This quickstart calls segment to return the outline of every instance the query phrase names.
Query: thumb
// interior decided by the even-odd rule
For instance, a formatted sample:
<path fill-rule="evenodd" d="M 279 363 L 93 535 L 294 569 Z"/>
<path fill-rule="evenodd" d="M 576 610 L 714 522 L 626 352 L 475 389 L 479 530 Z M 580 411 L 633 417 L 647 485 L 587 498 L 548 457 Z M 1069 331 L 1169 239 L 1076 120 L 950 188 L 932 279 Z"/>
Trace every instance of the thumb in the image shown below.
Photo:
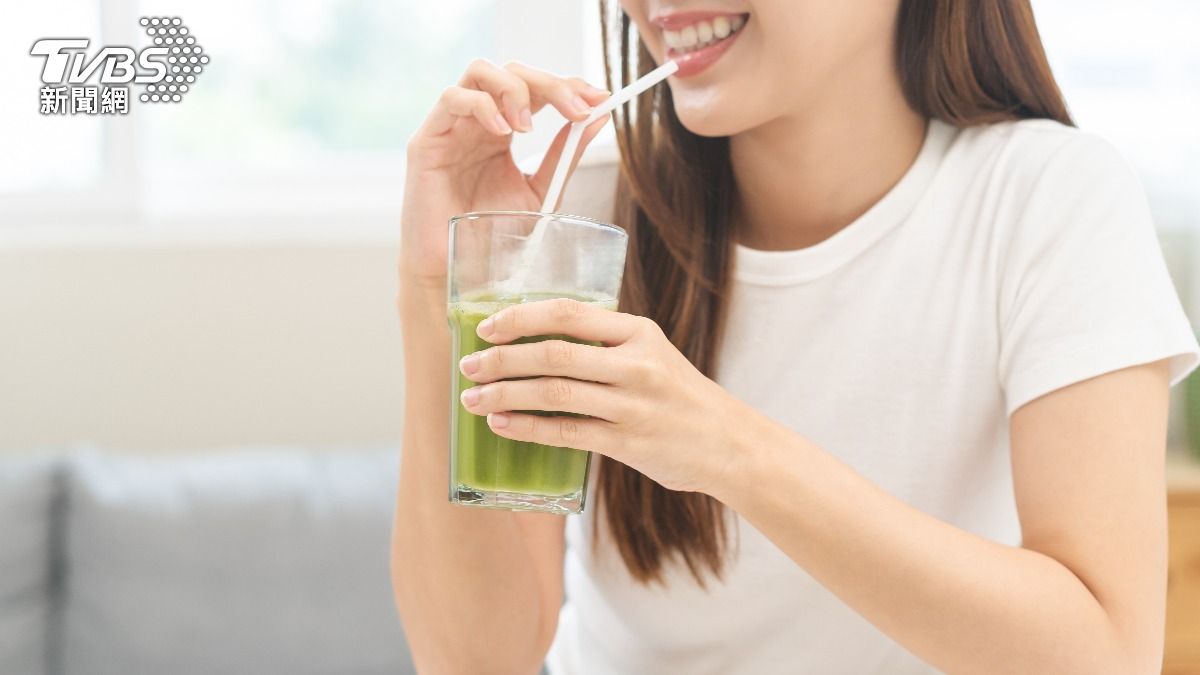
<path fill-rule="evenodd" d="M 565 146 L 570 129 L 572 123 L 568 123 L 556 134 L 536 172 L 527 177 L 528 184 L 537 195 L 539 201 L 544 201 L 547 192 Z M 611 115 L 606 115 L 585 127 L 577 149 L 572 159 L 564 183 L 564 187 L 573 174 L 583 153 L 586 148 L 608 121 Z M 551 210 L 557 209 L 558 204 L 553 204 Z"/>

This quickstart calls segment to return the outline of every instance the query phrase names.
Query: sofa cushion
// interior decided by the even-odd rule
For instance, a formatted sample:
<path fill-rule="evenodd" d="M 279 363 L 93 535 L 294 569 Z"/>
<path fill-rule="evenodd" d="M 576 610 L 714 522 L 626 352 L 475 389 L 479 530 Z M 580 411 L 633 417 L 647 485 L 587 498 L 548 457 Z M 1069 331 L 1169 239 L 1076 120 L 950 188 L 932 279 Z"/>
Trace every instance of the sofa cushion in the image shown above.
<path fill-rule="evenodd" d="M 302 675 L 308 673 L 403 673 L 412 671 L 391 594 L 388 560 L 397 463 L 395 449 L 311 453 L 279 449 L 201 455 L 109 456 L 93 453 L 76 458 L 68 482 L 63 670 L 65 675 L 242 673 Z"/>
<path fill-rule="evenodd" d="M 39 675 L 47 671 L 48 633 L 52 603 L 51 588 L 51 534 L 57 527 L 55 513 L 57 502 L 58 462 L 48 456 L 0 456 L 0 673 Z"/>

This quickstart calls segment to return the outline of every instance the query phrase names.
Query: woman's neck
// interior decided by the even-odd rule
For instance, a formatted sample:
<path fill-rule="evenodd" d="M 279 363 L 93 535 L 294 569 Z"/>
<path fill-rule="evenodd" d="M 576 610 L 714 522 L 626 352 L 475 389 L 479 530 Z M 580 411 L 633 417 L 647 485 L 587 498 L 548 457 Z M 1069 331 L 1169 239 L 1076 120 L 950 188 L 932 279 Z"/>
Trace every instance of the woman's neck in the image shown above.
<path fill-rule="evenodd" d="M 807 247 L 820 242 L 853 222 L 887 193 L 909 169 L 923 144 L 926 120 L 907 106 L 888 53 L 872 58 L 868 54 L 837 78 L 818 99 L 803 102 L 803 109 L 730 138 L 731 161 L 737 187 L 734 213 L 736 241 L 753 249 L 788 250 Z"/>

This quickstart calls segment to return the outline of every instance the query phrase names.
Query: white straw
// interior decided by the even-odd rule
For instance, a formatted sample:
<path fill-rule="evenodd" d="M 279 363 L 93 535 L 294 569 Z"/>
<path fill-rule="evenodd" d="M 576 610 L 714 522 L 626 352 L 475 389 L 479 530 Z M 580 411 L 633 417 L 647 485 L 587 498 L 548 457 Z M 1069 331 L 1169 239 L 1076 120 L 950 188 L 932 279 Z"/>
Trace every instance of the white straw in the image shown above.
<path fill-rule="evenodd" d="M 678 64 L 671 59 L 616 93 L 595 108 L 584 121 L 572 123 L 541 207 L 542 213 L 551 213 L 555 210 L 565 183 L 567 174 L 576 153 L 585 128 L 643 92 L 664 80 L 678 70 Z M 522 289 L 533 262 L 538 256 L 549 217 L 543 216 L 537 222 L 523 251 L 521 261 L 507 284 L 511 292 L 518 292 Z"/>
<path fill-rule="evenodd" d="M 576 153 L 585 128 L 591 121 L 590 117 L 588 121 L 575 123 L 570 126 L 564 146 L 541 207 L 542 213 L 550 213 L 554 211 L 561 194 L 572 159 Z"/>
<path fill-rule="evenodd" d="M 606 115 L 616 108 L 675 73 L 678 69 L 678 64 L 672 60 L 668 60 L 667 62 L 643 76 L 633 83 L 618 92 L 595 108 L 586 120 L 582 124 L 586 126 Z"/>
<path fill-rule="evenodd" d="M 674 60 L 668 61 L 610 97 L 595 108 L 584 121 L 572 124 L 541 208 L 542 213 L 553 212 L 559 199 L 567 173 L 578 147 L 584 128 L 609 114 L 619 106 L 627 102 L 677 71 L 678 65 Z"/>

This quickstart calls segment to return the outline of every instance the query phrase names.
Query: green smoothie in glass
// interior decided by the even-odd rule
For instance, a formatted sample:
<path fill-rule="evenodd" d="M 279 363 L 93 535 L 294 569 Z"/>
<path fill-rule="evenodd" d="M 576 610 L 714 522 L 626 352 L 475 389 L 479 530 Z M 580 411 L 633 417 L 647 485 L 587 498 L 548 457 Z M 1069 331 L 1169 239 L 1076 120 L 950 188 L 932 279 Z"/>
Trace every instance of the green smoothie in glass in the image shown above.
<path fill-rule="evenodd" d="M 545 512 L 565 515 L 582 513 L 588 489 L 591 452 L 507 439 L 492 432 L 485 416 L 472 413 L 460 403 L 460 394 L 476 384 L 461 374 L 457 365 L 462 357 L 494 346 L 476 335 L 477 324 L 506 306 L 554 298 L 571 298 L 610 310 L 616 310 L 628 244 L 628 233 L 614 225 L 579 216 L 523 211 L 476 211 L 452 217 L 449 222 L 447 285 L 447 316 L 451 336 L 448 500 L 468 506 Z M 518 338 L 516 344 L 556 339 L 577 343 L 585 342 L 562 334 Z M 515 412 L 552 416 L 585 417 L 574 413 L 520 410 Z"/>
<path fill-rule="evenodd" d="M 456 448 L 451 464 L 451 497 L 461 503 L 519 508 L 529 496 L 541 497 L 543 509 L 559 501 L 582 505 L 591 452 L 508 439 L 497 435 L 489 428 L 486 416 L 473 414 L 462 407 L 459 397 L 462 391 L 476 384 L 461 374 L 456 365 L 462 357 L 493 346 L 475 333 L 478 323 L 508 305 L 559 297 L 570 297 L 614 310 L 616 302 L 560 293 L 526 293 L 518 297 L 482 293 L 449 305 L 448 317 L 452 333 L 452 353 L 455 376 L 452 404 L 457 407 L 452 416 L 456 421 L 452 426 L 452 447 Z M 530 343 L 551 339 L 598 345 L 563 335 L 548 335 L 521 338 L 510 344 Z M 580 416 L 574 413 L 535 411 L 517 411 L 530 414 Z M 521 498 L 508 503 L 504 498 L 507 493 Z"/>

